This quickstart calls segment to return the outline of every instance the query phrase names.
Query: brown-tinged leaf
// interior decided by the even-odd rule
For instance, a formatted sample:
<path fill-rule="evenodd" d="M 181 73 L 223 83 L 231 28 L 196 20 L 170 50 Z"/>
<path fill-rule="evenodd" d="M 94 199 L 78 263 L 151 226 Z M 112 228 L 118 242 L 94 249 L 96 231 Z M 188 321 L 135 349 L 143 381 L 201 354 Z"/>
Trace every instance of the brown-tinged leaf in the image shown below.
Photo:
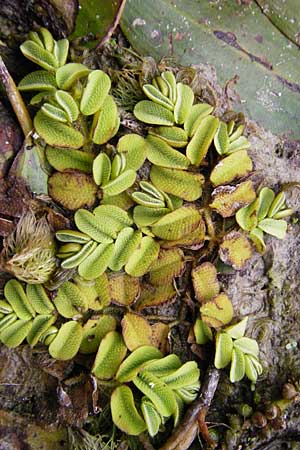
<path fill-rule="evenodd" d="M 101 341 L 107 333 L 116 329 L 117 322 L 113 316 L 104 314 L 100 317 L 94 319 L 92 318 L 85 323 L 83 327 L 83 338 L 80 347 L 79 351 L 82 353 L 87 354 L 96 352 L 98 348 Z"/>
<path fill-rule="evenodd" d="M 168 354 L 168 353 L 170 349 L 169 342 L 168 338 L 170 329 L 168 325 L 161 322 L 157 322 L 151 326 L 152 333 L 151 340 L 151 345 L 155 346 L 156 347 L 164 354 Z"/>
<path fill-rule="evenodd" d="M 175 210 L 164 216 L 160 219 L 153 225 L 151 229 L 154 234 L 158 237 L 162 239 L 169 240 L 177 240 L 189 234 L 197 228 L 201 220 L 201 216 L 199 212 L 196 208 L 192 207 L 182 207 Z"/>
<path fill-rule="evenodd" d="M 231 183 L 234 180 L 243 177 L 247 175 L 251 172 L 253 168 L 253 164 L 246 150 L 240 150 L 224 158 L 215 166 L 210 175 L 210 179 L 214 186 L 218 186 Z"/>
<path fill-rule="evenodd" d="M 155 285 L 158 285 L 171 282 L 174 278 L 181 275 L 185 267 L 184 253 L 180 249 L 176 248 L 175 249 L 165 250 L 161 249 L 158 258 L 151 266 L 149 272 L 150 282 Z"/>
<path fill-rule="evenodd" d="M 148 321 L 140 315 L 132 313 L 127 313 L 123 318 L 121 322 L 122 328 L 122 332 L 123 338 L 128 349 L 132 351 L 144 345 L 152 345 L 152 340 L 151 342 L 152 334 L 152 330 L 150 325 Z"/>
<path fill-rule="evenodd" d="M 234 186 L 221 186 L 217 188 L 213 191 L 212 196 L 213 202 L 209 206 L 217 211 L 222 217 L 226 218 L 234 215 L 239 209 L 248 205 L 255 199 L 256 195 L 252 181 L 246 181 Z"/>
<path fill-rule="evenodd" d="M 179 247 L 188 248 L 196 250 L 202 247 L 204 244 L 205 233 L 206 229 L 204 220 L 201 215 L 201 219 L 197 228 L 187 235 L 177 240 L 169 241 L 165 240 L 160 242 L 161 247 L 166 249 L 175 247 Z"/>
<path fill-rule="evenodd" d="M 217 271 L 214 265 L 209 262 L 205 262 L 192 270 L 192 280 L 195 293 L 195 296 L 200 303 L 205 303 L 211 300 L 217 296 L 220 292 L 220 288 L 219 283 L 217 277 Z"/>
<path fill-rule="evenodd" d="M 223 241 L 219 248 L 219 255 L 221 260 L 225 263 L 232 266 L 235 270 L 239 270 L 243 269 L 248 261 L 251 257 L 253 253 L 252 247 L 250 241 L 246 236 L 241 233 L 236 231 L 232 231 L 224 237 Z"/>
<path fill-rule="evenodd" d="M 109 279 L 109 283 L 110 297 L 112 302 L 120 305 L 127 306 L 132 304 L 136 300 L 139 295 L 140 289 L 139 283 L 139 279 L 128 275 L 122 272 L 120 273 L 114 273 L 110 275 Z"/>
<path fill-rule="evenodd" d="M 86 280 L 80 277 L 76 277 L 74 280 L 77 285 L 86 297 L 88 301 L 89 309 L 97 311 L 101 310 L 106 307 L 110 304 L 110 295 L 108 278 L 106 273 L 104 273 L 94 280 Z"/>
<path fill-rule="evenodd" d="M 227 324 L 232 320 L 233 316 L 233 307 L 231 301 L 225 293 L 220 293 L 212 300 L 206 303 L 200 307 L 201 317 L 204 322 L 209 326 L 216 328 L 220 327 Z"/>
<path fill-rule="evenodd" d="M 97 187 L 92 178 L 86 174 L 78 172 L 66 172 L 62 173 L 56 172 L 50 177 L 48 182 L 49 194 L 53 200 L 57 202 L 66 208 L 72 210 L 76 210 L 82 207 L 92 207 L 95 202 L 96 198 Z"/>
<path fill-rule="evenodd" d="M 137 310 L 140 311 L 148 307 L 154 307 L 175 299 L 176 292 L 172 284 L 165 284 L 167 285 L 154 286 L 148 285 L 144 285 L 138 303 Z"/>

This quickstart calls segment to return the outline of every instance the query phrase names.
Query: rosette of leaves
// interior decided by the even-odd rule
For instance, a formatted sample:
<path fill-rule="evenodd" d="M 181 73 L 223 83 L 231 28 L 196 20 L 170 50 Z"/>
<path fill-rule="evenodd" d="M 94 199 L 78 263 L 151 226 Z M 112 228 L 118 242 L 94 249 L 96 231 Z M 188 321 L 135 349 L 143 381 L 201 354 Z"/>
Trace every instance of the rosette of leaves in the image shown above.
<path fill-rule="evenodd" d="M 25 339 L 32 348 L 39 343 L 47 346 L 51 356 L 58 360 L 65 360 L 72 359 L 78 352 L 85 353 L 91 353 L 96 352 L 102 338 L 109 332 L 116 328 L 116 321 L 110 314 L 104 314 L 90 319 L 83 324 L 84 314 L 89 309 L 95 309 L 95 298 L 104 296 L 103 289 L 106 280 L 96 280 L 93 295 L 91 289 L 68 281 L 64 282 L 57 291 L 55 297 L 50 298 L 43 285 L 39 284 L 26 284 L 25 290 L 20 282 L 15 279 L 11 279 L 5 284 L 4 293 L 5 299 L 0 300 L 0 341 L 8 347 L 13 348 L 18 347 Z M 61 324 L 62 319 L 72 319 Z M 98 303 L 96 309 L 105 306 Z"/>
<path fill-rule="evenodd" d="M 200 372 L 195 361 L 190 361 L 183 365 L 175 353 L 164 357 L 160 350 L 150 345 L 141 345 L 126 357 L 128 350 L 120 333 L 113 331 L 106 335 L 100 344 L 93 367 L 91 372 L 97 377 L 98 382 L 110 380 L 114 381 L 118 384 L 111 396 L 111 411 L 113 421 L 118 428 L 130 435 L 138 435 L 147 429 L 151 437 L 157 434 L 162 425 L 172 416 L 175 425 L 178 423 L 185 403 L 190 403 L 196 398 L 200 385 L 199 380 Z M 138 392 L 138 396 L 133 394 L 132 387 Z"/>
<path fill-rule="evenodd" d="M 101 70 L 91 70 L 83 64 L 75 63 L 66 63 L 68 55 L 69 44 L 67 38 L 56 42 L 48 30 L 41 28 L 38 32 L 30 33 L 27 40 L 20 46 L 21 50 L 26 57 L 41 66 L 43 70 L 38 70 L 27 75 L 21 80 L 18 87 L 21 92 L 39 91 L 31 100 L 32 105 L 41 106 L 34 118 L 35 138 L 39 137 L 43 140 L 36 139 L 36 144 L 41 148 L 47 144 L 46 153 L 47 159 L 54 168 L 62 173 L 52 175 L 49 179 L 49 192 L 53 199 L 70 209 L 75 209 L 85 206 L 91 207 L 95 202 L 97 187 L 88 173 L 93 159 L 91 152 L 92 144 L 103 144 L 110 140 L 118 131 L 120 121 L 116 104 L 114 100 L 109 94 L 111 83 L 109 76 Z M 77 196 L 80 188 L 81 195 Z"/>
<path fill-rule="evenodd" d="M 266 249 L 266 246 L 264 240 L 264 233 L 269 234 L 279 239 L 284 239 L 286 234 L 287 226 L 287 222 L 283 219 L 290 216 L 294 211 L 286 206 L 286 198 L 284 192 L 280 192 L 276 196 L 273 190 L 267 187 L 263 187 L 260 191 L 256 199 L 252 201 L 249 205 L 239 210 L 236 214 L 236 221 L 243 230 L 249 232 L 249 236 L 255 244 L 256 248 L 259 252 L 264 253 Z"/>
<path fill-rule="evenodd" d="M 130 275 L 137 277 L 144 275 L 154 260 L 157 259 L 159 251 L 159 244 L 150 236 L 143 236 L 141 231 L 137 230 L 132 227 L 133 222 L 128 213 L 117 206 L 109 205 L 99 205 L 92 213 L 86 210 L 81 209 L 76 212 L 74 217 L 76 226 L 81 231 L 63 230 L 56 233 L 57 239 L 64 243 L 59 250 L 58 257 L 63 258 L 62 267 L 68 269 L 78 267 L 79 275 L 87 279 L 94 279 L 103 274 L 108 267 L 113 271 L 117 271 L 121 269 L 125 266 L 125 271 Z"/>
<path fill-rule="evenodd" d="M 235 124 L 233 120 L 227 124 L 212 115 L 213 107 L 205 103 L 194 103 L 195 97 L 191 88 L 187 85 L 176 81 L 174 74 L 168 71 L 153 79 L 152 84 L 145 84 L 142 89 L 149 100 L 142 100 L 134 107 L 134 113 L 137 119 L 148 124 L 158 126 L 149 129 L 149 133 L 146 139 L 149 146 L 147 157 L 152 164 L 174 171 L 187 170 L 191 164 L 199 168 L 213 143 L 218 153 L 223 157 L 222 164 L 216 166 L 211 173 L 210 180 L 214 186 L 227 184 L 250 173 L 252 169 L 252 162 L 247 153 L 246 149 L 250 147 L 249 141 L 242 134 L 245 126 L 240 125 L 235 128 Z M 195 200 L 201 196 L 189 191 L 182 198 L 189 201 Z M 162 172 L 166 175 L 171 173 L 167 171 Z M 157 173 L 152 177 L 157 179 Z M 170 192 L 163 188 L 168 194 Z M 182 153 L 185 148 L 185 155 Z"/>
<path fill-rule="evenodd" d="M 72 359 L 78 351 L 81 342 L 82 328 L 80 324 L 73 320 L 65 323 L 59 328 L 54 325 L 57 319 L 57 312 L 53 303 L 49 298 L 45 290 L 42 285 L 37 285 L 26 284 L 26 294 L 22 286 L 17 280 L 13 279 L 6 283 L 4 290 L 5 300 L 0 300 L 0 311 L 1 315 L 0 324 L 0 339 L 3 344 L 10 348 L 18 347 L 25 339 L 32 348 L 39 342 L 49 346 L 49 352 L 51 356 L 57 359 Z"/>
<path fill-rule="evenodd" d="M 230 381 L 233 383 L 240 381 L 245 376 L 254 383 L 256 382 L 258 377 L 262 372 L 262 367 L 259 361 L 259 349 L 256 340 L 244 336 L 248 319 L 246 316 L 243 320 L 234 325 L 228 327 L 220 331 L 216 335 L 216 344 L 214 364 L 216 368 L 221 369 L 226 368 L 230 363 Z"/>
<path fill-rule="evenodd" d="M 183 202 L 182 199 L 170 194 L 170 195 L 155 187 L 153 184 L 146 181 L 140 181 L 139 186 L 140 190 L 132 193 L 131 197 L 137 205 L 133 210 L 133 218 L 136 225 L 142 228 L 153 225 L 159 219 L 174 210 L 182 206 Z"/>
<path fill-rule="evenodd" d="M 90 70 L 87 66 L 77 63 L 66 63 L 68 55 L 69 45 L 67 38 L 56 42 L 48 30 L 41 28 L 38 32 L 30 33 L 27 40 L 20 47 L 23 54 L 29 59 L 44 68 L 28 74 L 21 80 L 18 87 L 20 91 L 39 91 L 31 100 L 31 104 L 43 104 L 34 119 L 34 127 L 39 136 L 49 145 L 57 147 L 80 149 L 86 142 L 93 142 L 97 144 L 106 143 L 119 129 L 119 119 L 115 102 L 109 94 L 111 83 L 109 76 L 100 70 Z M 88 116 L 92 125 L 89 130 L 86 129 Z"/>

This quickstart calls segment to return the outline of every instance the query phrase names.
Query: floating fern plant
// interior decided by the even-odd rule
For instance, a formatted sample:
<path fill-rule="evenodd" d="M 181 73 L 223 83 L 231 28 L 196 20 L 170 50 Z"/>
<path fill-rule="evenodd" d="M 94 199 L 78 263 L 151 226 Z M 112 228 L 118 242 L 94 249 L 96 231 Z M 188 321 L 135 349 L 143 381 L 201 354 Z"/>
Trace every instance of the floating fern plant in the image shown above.
<path fill-rule="evenodd" d="M 251 258 L 255 247 L 261 252 L 265 252 L 264 232 L 283 240 L 287 227 L 286 217 L 293 212 L 286 206 L 284 193 L 276 194 L 265 186 L 257 192 L 252 176 L 254 164 L 248 152 L 251 144 L 245 135 L 242 121 L 225 121 L 217 116 L 212 105 L 198 102 L 191 87 L 176 80 L 176 70 L 159 73 L 141 88 L 145 97 L 134 106 L 133 114 L 142 126 L 143 134 L 130 133 L 120 126 L 119 112 L 111 91 L 111 78 L 101 69 L 92 70 L 82 63 L 67 62 L 69 45 L 66 39 L 55 41 L 48 31 L 43 28 L 30 34 L 21 49 L 24 55 L 42 68 L 25 76 L 18 85 L 21 92 L 36 91 L 30 102 L 36 108 L 33 138 L 52 168 L 48 181 L 49 193 L 53 201 L 63 207 L 72 219 L 70 228 L 55 231 L 56 249 L 52 230 L 48 231 L 48 247 L 26 262 L 21 256 L 28 250 L 30 240 L 24 229 L 24 217 L 20 220 L 15 232 L 5 240 L 2 266 L 17 278 L 7 282 L 0 305 L 0 340 L 9 347 L 16 347 L 26 340 L 30 345 L 45 344 L 54 359 L 71 359 L 79 352 L 96 354 L 91 370 L 100 386 L 108 382 L 115 386 L 111 396 L 112 418 L 117 427 L 128 434 L 137 435 L 147 430 L 152 437 L 159 432 L 166 420 L 172 417 L 174 425 L 178 424 L 185 404 L 193 401 L 198 396 L 200 372 L 195 361 L 182 362 L 168 347 L 167 337 L 171 327 L 166 323 L 148 320 L 145 310 L 173 301 L 179 294 L 175 281 L 187 270 L 187 261 L 192 261 L 190 293 L 199 307 L 190 328 L 193 339 L 199 345 L 215 342 L 215 367 L 221 370 L 230 364 L 230 381 L 237 382 L 246 376 L 254 383 L 262 372 L 257 341 L 245 336 L 247 317 L 237 321 L 231 300 L 221 288 L 215 263 L 217 259 L 241 271 Z M 55 289 L 50 294 L 51 278 L 59 278 Z M 120 310 L 116 316 L 108 308 L 112 303 Z M 47 269 L 38 269 L 45 258 Z M 124 307 L 132 309 L 124 315 Z"/>

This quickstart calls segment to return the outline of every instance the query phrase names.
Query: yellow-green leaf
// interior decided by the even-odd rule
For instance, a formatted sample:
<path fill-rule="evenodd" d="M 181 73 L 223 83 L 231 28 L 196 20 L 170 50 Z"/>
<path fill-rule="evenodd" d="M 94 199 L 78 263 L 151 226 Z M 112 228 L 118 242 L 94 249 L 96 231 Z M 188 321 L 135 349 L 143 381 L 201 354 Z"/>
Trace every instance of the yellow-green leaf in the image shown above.
<path fill-rule="evenodd" d="M 121 363 L 126 356 L 127 350 L 121 334 L 116 331 L 110 331 L 101 341 L 92 370 L 92 372 L 98 379 L 108 380 L 114 377 Z"/>
<path fill-rule="evenodd" d="M 233 316 L 233 307 L 231 302 L 227 295 L 223 293 L 220 293 L 212 300 L 204 304 L 200 307 L 201 317 L 204 322 L 210 326 L 217 328 L 227 324 L 232 320 Z"/>
<path fill-rule="evenodd" d="M 171 212 L 157 221 L 151 228 L 153 233 L 158 237 L 162 239 L 171 240 L 179 239 L 193 231 L 198 225 L 201 219 L 201 217 L 197 209 L 193 207 L 182 207 Z"/>
<path fill-rule="evenodd" d="M 217 277 L 217 271 L 214 265 L 209 262 L 205 262 L 198 266 L 192 270 L 192 280 L 196 298 L 201 303 L 205 303 L 213 299 L 219 294 L 220 290 L 220 286 Z"/>
<path fill-rule="evenodd" d="M 134 402 L 134 398 L 131 390 L 127 385 L 123 385 L 117 387 L 113 392 L 111 396 L 111 401 L 110 405 L 111 407 L 112 419 L 115 425 L 121 430 L 127 434 L 132 435 L 138 435 L 145 431 L 147 427 L 145 422 L 137 410 Z"/>
<path fill-rule="evenodd" d="M 49 347 L 49 352 L 52 357 L 58 360 L 67 360 L 71 359 L 76 355 L 79 350 L 82 338 L 82 326 L 77 322 L 73 321 L 69 321 L 62 325 L 54 339 L 51 343 Z"/>
<path fill-rule="evenodd" d="M 167 193 L 172 194 L 187 201 L 194 201 L 201 197 L 202 193 L 202 187 L 204 183 L 204 178 L 202 174 L 189 172 L 182 170 L 153 166 L 150 172 L 150 178 L 153 184 L 158 188 Z"/>
<path fill-rule="evenodd" d="M 151 341 L 152 333 L 151 327 L 148 321 L 143 317 L 137 314 L 133 313 L 127 313 L 123 318 L 121 323 L 122 327 L 122 332 L 123 338 L 128 349 L 132 351 L 142 346 L 151 345 Z"/>

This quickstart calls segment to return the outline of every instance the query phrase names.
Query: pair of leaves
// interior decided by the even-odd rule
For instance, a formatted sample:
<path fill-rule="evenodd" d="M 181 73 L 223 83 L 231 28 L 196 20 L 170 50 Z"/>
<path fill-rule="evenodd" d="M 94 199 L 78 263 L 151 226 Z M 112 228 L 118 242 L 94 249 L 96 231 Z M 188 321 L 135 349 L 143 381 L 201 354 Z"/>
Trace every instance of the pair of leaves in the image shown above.
<path fill-rule="evenodd" d="M 111 196 L 117 195 L 125 191 L 134 184 L 136 177 L 136 172 L 132 169 L 126 169 L 126 157 L 123 153 L 115 155 L 112 163 L 106 153 L 100 153 L 93 161 L 93 174 L 94 180 L 97 185 L 102 187 L 104 194 Z"/>
<path fill-rule="evenodd" d="M 281 192 L 275 196 L 274 192 L 269 188 L 266 187 L 261 189 L 256 199 L 247 206 L 239 210 L 236 214 L 236 220 L 242 229 L 250 232 L 249 236 L 253 241 L 258 251 L 265 252 L 264 232 L 280 239 L 284 239 L 287 228 L 287 222 L 282 219 L 294 213 L 293 211 L 285 206 L 285 194 Z"/>
<path fill-rule="evenodd" d="M 22 44 L 20 48 L 23 54 L 29 59 L 42 67 L 48 71 L 53 72 L 58 68 L 64 65 L 68 56 L 69 42 L 67 39 L 62 39 L 58 41 L 54 40 L 50 32 L 45 28 L 40 28 L 38 32 L 31 31 L 29 34 L 29 39 Z"/>
<path fill-rule="evenodd" d="M 125 264 L 125 271 L 136 278 L 145 274 L 150 266 L 157 258 L 159 251 L 159 245 L 152 237 L 148 236 L 142 237 L 141 231 L 136 231 L 131 227 L 132 221 L 127 213 L 116 206 L 100 205 L 92 213 L 86 210 L 78 210 L 75 214 L 75 223 L 83 235 L 92 238 L 81 247 L 79 251 L 65 259 L 62 263 L 62 267 L 67 268 L 77 267 L 81 276 L 87 279 L 94 279 L 103 274 L 108 266 L 114 271 L 119 271 Z M 65 238 L 68 234 L 68 229 L 57 234 L 58 239 Z M 69 235 L 70 242 L 76 242 L 77 234 L 74 241 L 72 241 L 72 231 Z"/>
<path fill-rule="evenodd" d="M 228 328 L 221 332 L 218 332 L 216 337 L 215 366 L 220 369 L 225 367 L 231 363 L 230 372 L 230 380 L 232 383 L 240 381 L 245 375 L 253 382 L 255 383 L 258 377 L 262 372 L 262 367 L 258 359 L 259 348 L 257 342 L 253 339 L 248 338 L 244 336 L 247 323 L 247 317 L 240 322 Z"/>
<path fill-rule="evenodd" d="M 234 152 L 250 148 L 250 144 L 248 140 L 245 136 L 241 136 L 244 130 L 244 125 L 239 125 L 234 131 L 234 123 L 235 122 L 231 121 L 227 124 L 221 121 L 220 121 L 218 129 L 214 137 L 214 144 L 217 151 L 221 156 L 230 154 Z"/>
<path fill-rule="evenodd" d="M 55 314 L 55 308 L 42 285 L 34 284 L 27 284 L 25 292 L 21 284 L 16 280 L 12 279 L 6 283 L 4 291 L 7 302 L 1 300 L 0 309 L 6 315 L 0 321 L 0 340 L 7 346 L 11 348 L 18 347 L 26 338 L 29 345 L 33 347 L 40 341 L 50 346 L 49 353 L 57 359 L 71 359 L 77 352 L 81 341 L 78 337 L 81 329 L 80 325 L 72 321 L 68 325 L 64 324 L 59 331 L 54 325 L 57 318 Z M 70 299 L 70 295 L 64 299 L 63 309 L 69 309 L 68 303 Z M 76 291 L 76 298 L 72 300 L 79 302 Z M 67 313 L 63 316 L 70 317 Z M 57 308 L 59 312 L 61 308 Z M 56 303 L 54 299 L 55 307 Z"/>

